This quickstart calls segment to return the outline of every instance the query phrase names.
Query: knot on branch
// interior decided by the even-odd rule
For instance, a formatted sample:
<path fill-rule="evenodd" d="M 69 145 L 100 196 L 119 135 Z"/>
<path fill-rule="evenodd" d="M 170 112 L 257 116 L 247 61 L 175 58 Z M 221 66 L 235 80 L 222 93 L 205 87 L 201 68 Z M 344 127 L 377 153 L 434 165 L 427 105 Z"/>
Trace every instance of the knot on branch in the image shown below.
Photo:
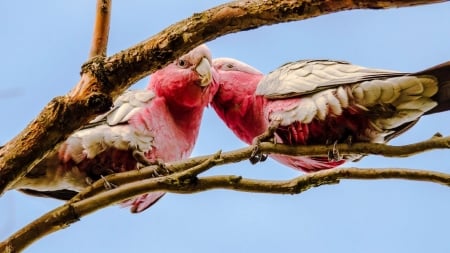
<path fill-rule="evenodd" d="M 100 56 L 95 56 L 93 57 L 88 61 L 82 65 L 80 74 L 82 75 L 86 73 L 91 74 L 96 79 L 98 83 L 100 83 L 102 89 L 100 90 L 111 90 L 115 87 L 109 82 L 108 76 L 109 76 L 105 67 L 105 62 L 106 56 L 102 56 L 98 55 Z"/>
<path fill-rule="evenodd" d="M 440 132 L 436 132 L 431 138 L 432 139 L 443 138 L 444 137 Z"/>
<path fill-rule="evenodd" d="M 188 186 L 194 186 L 196 185 L 198 181 L 198 177 L 197 176 L 189 175 L 183 175 L 178 178 L 178 182 L 179 186 L 185 187 Z"/>
<path fill-rule="evenodd" d="M 92 108 L 92 110 L 96 113 L 101 113 L 109 110 L 111 107 L 113 103 L 111 98 L 101 93 L 94 93 L 88 97 L 86 101 L 86 104 L 88 108 Z"/>
<path fill-rule="evenodd" d="M 174 174 L 175 175 L 171 175 L 160 178 L 159 177 L 157 181 L 158 185 L 162 186 L 162 188 L 172 189 L 176 189 L 179 191 L 183 191 L 182 189 L 184 189 L 184 191 L 191 189 L 195 188 L 195 187 L 199 180 L 197 176 L 193 175 L 188 175 L 184 174 L 180 175 Z"/>
<path fill-rule="evenodd" d="M 242 181 L 242 176 L 240 176 L 232 175 L 228 177 L 228 180 L 229 184 L 233 185 L 238 184 Z"/>
<path fill-rule="evenodd" d="M 66 227 L 67 227 L 72 223 L 81 219 L 81 217 L 76 210 L 72 204 L 67 204 L 68 208 L 67 211 L 69 214 L 67 221 L 65 221 L 63 225 Z"/>
<path fill-rule="evenodd" d="M 322 177 L 320 176 L 321 172 L 316 173 L 303 175 L 294 180 L 290 181 L 289 184 L 288 188 L 290 193 L 293 194 L 299 194 L 308 190 L 315 187 L 319 187 L 323 185 L 335 184 L 339 184 L 340 180 L 337 178 L 333 176 L 326 176 Z"/>

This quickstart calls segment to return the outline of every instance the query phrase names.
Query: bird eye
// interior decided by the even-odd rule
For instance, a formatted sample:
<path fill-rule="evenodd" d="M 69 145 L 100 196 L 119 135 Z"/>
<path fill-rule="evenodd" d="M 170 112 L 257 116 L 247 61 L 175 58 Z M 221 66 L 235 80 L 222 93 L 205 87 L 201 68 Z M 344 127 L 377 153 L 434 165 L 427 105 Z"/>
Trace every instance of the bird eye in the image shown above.
<path fill-rule="evenodd" d="M 229 63 L 231 64 L 227 64 L 226 66 L 228 69 L 232 69 L 234 67 L 233 64 Z"/>
<path fill-rule="evenodd" d="M 187 68 L 188 66 L 188 62 L 182 59 L 178 59 L 177 64 L 179 66 L 182 68 Z"/>

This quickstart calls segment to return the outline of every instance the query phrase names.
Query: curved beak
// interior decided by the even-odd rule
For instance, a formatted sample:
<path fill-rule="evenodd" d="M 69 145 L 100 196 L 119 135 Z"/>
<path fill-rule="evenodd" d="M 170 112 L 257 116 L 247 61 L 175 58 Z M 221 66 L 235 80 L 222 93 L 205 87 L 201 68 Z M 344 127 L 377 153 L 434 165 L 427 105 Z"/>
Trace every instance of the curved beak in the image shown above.
<path fill-rule="evenodd" d="M 199 75 L 201 78 L 200 86 L 203 87 L 204 87 L 208 86 L 211 82 L 213 78 L 212 77 L 211 65 L 209 61 L 206 57 L 203 57 L 199 64 L 196 66 L 195 70 Z"/>

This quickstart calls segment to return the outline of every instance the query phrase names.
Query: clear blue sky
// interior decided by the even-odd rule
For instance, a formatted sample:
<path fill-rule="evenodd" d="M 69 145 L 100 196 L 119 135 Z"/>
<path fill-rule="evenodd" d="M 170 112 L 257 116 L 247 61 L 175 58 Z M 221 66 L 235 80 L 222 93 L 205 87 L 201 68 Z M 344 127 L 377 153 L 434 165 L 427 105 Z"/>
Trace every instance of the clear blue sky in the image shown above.
<path fill-rule="evenodd" d="M 189 195 L 169 194 L 147 212 L 133 216 L 128 210 L 113 206 L 97 212 L 66 228 L 43 239 L 29 247 L 26 252 L 275 252 L 292 251 L 315 252 L 449 252 L 448 231 L 450 224 L 450 189 L 439 185 L 395 180 L 380 181 L 344 181 L 338 185 L 320 187 L 299 195 L 272 195 L 243 193 L 219 190 Z M 450 2 L 420 7 L 373 11 L 348 11 L 299 22 L 276 25 L 226 36 L 207 43 L 215 57 L 232 57 L 245 61 L 266 73 L 289 61 L 308 58 L 324 58 L 345 60 L 365 66 L 406 71 L 416 71 L 450 59 Z M 0 45 L 1 55 L 0 114 L 4 115 L 0 129 L 0 144 L 9 141 L 32 119 L 51 98 L 67 93 L 79 79 L 80 66 L 86 59 L 90 45 L 95 1 L 0 1 Z M 147 38 L 173 23 L 194 13 L 214 6 L 224 1 L 141 1 L 114 1 L 108 54 L 113 54 Z M 34 198 L 15 192 L 9 192 L 0 198 L 0 240 L 61 203 L 54 200 Z M 200 136 L 193 155 L 210 154 L 220 149 L 230 150 L 245 146 L 221 122 L 209 108 L 205 114 Z M 449 151 L 436 151 L 405 159 L 390 159 L 372 156 L 347 166 L 372 167 L 404 167 L 439 170 L 449 172 Z M 223 174 L 237 174 L 255 178 L 285 179 L 297 176 L 299 172 L 269 161 L 252 167 L 248 162 L 214 168 L 210 173 Z M 449 136 L 450 113 L 425 117 L 415 127 L 391 143 L 402 144 L 425 139 L 438 132 Z M 135 86 L 142 87 L 149 81 L 146 77 Z"/>

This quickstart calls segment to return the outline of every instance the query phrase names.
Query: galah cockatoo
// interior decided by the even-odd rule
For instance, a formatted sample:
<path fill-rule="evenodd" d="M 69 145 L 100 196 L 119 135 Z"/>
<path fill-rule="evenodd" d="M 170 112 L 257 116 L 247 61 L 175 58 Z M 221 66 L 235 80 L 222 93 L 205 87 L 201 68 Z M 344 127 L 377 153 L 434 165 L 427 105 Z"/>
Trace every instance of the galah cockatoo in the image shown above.
<path fill-rule="evenodd" d="M 367 68 L 340 61 L 322 60 L 305 60 L 286 64 L 265 76 L 260 71 L 238 60 L 227 58 L 213 59 L 213 65 L 218 73 L 219 88 L 211 104 L 219 116 L 240 139 L 248 144 L 258 143 L 258 136 L 269 133 L 268 129 L 273 129 L 273 142 L 291 145 L 320 145 L 347 142 L 361 142 L 384 143 L 406 131 L 416 123 L 422 115 L 447 110 L 450 102 L 450 62 L 416 73 L 402 73 L 394 71 Z M 330 148 L 330 155 L 321 157 L 292 156 L 273 154 L 269 156 L 290 167 L 307 172 L 333 168 L 346 162 L 361 159 L 361 155 L 340 156 L 336 150 Z M 264 157 L 260 154 L 253 158 L 255 162 Z"/>
<path fill-rule="evenodd" d="M 210 50 L 202 44 L 177 60 L 152 74 L 147 89 L 141 90 L 129 91 L 118 97 L 110 111 L 97 117 L 87 125 L 72 134 L 68 138 L 54 154 L 41 162 L 13 187 L 26 193 L 68 200 L 92 182 L 108 174 L 138 169 L 140 158 L 149 163 L 169 162 L 189 158 L 197 138 L 204 108 L 209 104 L 218 87 L 213 82 L 213 73 Z M 131 212 L 140 212 L 146 209 L 163 196 L 164 192 L 153 192 L 124 202 L 124 206 L 131 206 Z"/>

